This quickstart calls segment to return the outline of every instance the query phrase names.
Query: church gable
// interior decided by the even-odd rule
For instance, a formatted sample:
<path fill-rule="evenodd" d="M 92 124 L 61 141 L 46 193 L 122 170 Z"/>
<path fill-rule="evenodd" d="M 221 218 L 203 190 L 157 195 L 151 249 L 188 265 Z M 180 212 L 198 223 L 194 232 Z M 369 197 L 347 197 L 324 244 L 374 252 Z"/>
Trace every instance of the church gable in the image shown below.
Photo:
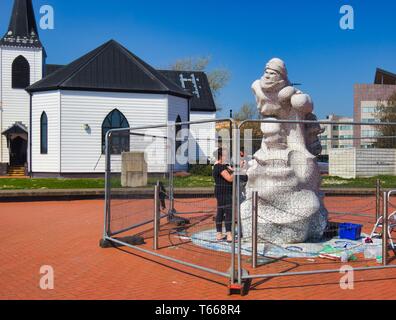
<path fill-rule="evenodd" d="M 192 97 L 190 103 L 190 107 L 192 112 L 216 112 L 217 110 L 207 75 L 203 72 L 191 71 L 159 70 L 160 73 L 192 94 Z"/>

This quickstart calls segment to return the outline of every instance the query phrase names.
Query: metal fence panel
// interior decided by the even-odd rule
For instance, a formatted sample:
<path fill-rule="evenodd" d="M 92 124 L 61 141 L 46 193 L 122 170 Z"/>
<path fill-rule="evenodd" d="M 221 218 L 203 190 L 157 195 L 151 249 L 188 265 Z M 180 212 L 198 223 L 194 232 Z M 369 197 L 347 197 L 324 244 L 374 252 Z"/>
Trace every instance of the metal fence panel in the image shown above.
<path fill-rule="evenodd" d="M 247 279 L 335 272 L 346 262 L 357 270 L 365 270 L 394 267 L 394 263 L 383 257 L 389 254 L 388 242 L 393 245 L 396 202 L 390 190 L 396 188 L 396 135 L 390 134 L 396 124 L 264 120 L 237 122 L 226 119 L 111 130 L 106 137 L 106 189 L 104 238 L 118 245 L 125 245 L 143 252 L 228 278 L 231 282 L 240 284 Z M 219 148 L 228 150 L 227 169 L 234 178 L 229 190 L 214 187 L 213 169 L 218 157 Z M 363 239 L 353 240 L 337 237 L 344 222 L 362 226 Z M 219 241 L 216 228 L 219 217 L 222 224 L 231 226 L 232 241 Z M 294 131 L 286 138 L 272 134 L 264 125 Z M 301 241 L 278 242 L 281 237 L 290 235 L 291 239 L 301 237 Z M 351 134 L 341 134 L 341 126 L 350 128 Z M 218 190 L 231 195 L 226 200 Z M 307 136 L 303 132 L 315 132 Z"/>
<path fill-rule="evenodd" d="M 234 158 L 234 154 L 239 138 L 231 120 L 199 121 L 201 122 L 173 123 L 162 126 L 120 129 L 110 131 L 107 144 L 108 160 L 106 178 L 106 239 L 114 243 L 128 245 L 135 249 L 173 261 L 230 278 L 232 274 L 236 274 L 235 255 L 235 242 L 217 241 L 216 226 L 216 216 L 219 208 L 214 193 L 214 184 L 212 173 L 216 152 L 219 147 L 229 150 L 231 162 Z M 225 223 L 234 223 L 234 211 L 238 206 L 238 202 L 224 204 L 222 209 L 230 213 Z"/>
<path fill-rule="evenodd" d="M 358 270 L 382 267 L 390 261 L 382 256 L 388 256 L 390 248 L 386 236 L 395 237 L 393 232 L 381 232 L 388 227 L 380 222 L 382 216 L 390 216 L 385 208 L 389 204 L 381 190 L 396 188 L 396 136 L 380 132 L 396 132 L 394 124 L 381 124 L 304 121 L 263 120 L 247 121 L 240 123 L 240 143 L 245 152 L 244 159 L 245 172 L 239 177 L 247 179 L 247 183 L 241 184 L 240 192 L 246 200 L 241 201 L 241 221 L 243 237 L 240 241 L 241 252 L 240 257 L 242 262 L 240 268 L 246 271 L 242 279 L 246 279 L 329 272 L 339 272 L 341 266 L 346 263 Z M 340 229 L 344 228 L 343 223 L 361 224 L 363 238 L 354 241 L 339 237 Z M 286 238 L 290 232 L 296 240 L 310 228 L 312 237 L 318 235 L 313 230 L 328 220 L 322 237 L 314 239 L 305 238 L 300 241 L 281 242 L 280 238 Z M 276 126 L 288 131 L 287 140 L 270 132 L 267 128 Z M 350 126 L 351 134 L 341 135 L 334 132 L 330 135 L 324 129 L 330 126 L 332 130 L 341 132 L 339 125 Z M 313 129 L 317 131 L 317 137 L 299 136 L 290 131 L 298 132 L 298 126 L 303 133 Z M 396 201 L 390 197 L 389 206 L 394 206 Z M 378 221 L 377 233 L 371 234 Z M 320 189 L 315 186 L 316 182 L 320 183 Z M 311 226 L 306 218 L 311 217 Z M 305 145 L 301 149 L 301 140 Z"/>

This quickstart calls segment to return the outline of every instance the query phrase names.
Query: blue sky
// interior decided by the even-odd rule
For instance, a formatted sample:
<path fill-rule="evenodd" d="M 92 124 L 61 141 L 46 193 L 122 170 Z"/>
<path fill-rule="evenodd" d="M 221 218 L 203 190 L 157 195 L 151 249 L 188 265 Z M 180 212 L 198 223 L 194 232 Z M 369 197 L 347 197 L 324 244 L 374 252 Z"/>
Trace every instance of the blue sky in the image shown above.
<path fill-rule="evenodd" d="M 115 39 L 153 66 L 163 69 L 178 58 L 212 55 L 212 68 L 227 67 L 232 73 L 232 81 L 223 91 L 219 99 L 224 110 L 221 116 L 227 116 L 230 108 L 237 111 L 243 103 L 254 101 L 250 88 L 252 82 L 261 76 L 266 61 L 275 56 L 286 60 L 291 80 L 302 84 L 301 89 L 313 96 L 316 112 L 320 118 L 330 113 L 353 115 L 353 83 L 373 83 L 376 66 L 396 73 L 396 1 L 392 0 L 293 0 L 274 1 L 258 0 L 233 1 L 217 0 L 181 1 L 177 0 L 159 1 L 111 0 L 33 0 L 37 17 L 41 5 L 49 4 L 55 8 L 55 30 L 40 30 L 41 39 L 48 53 L 48 63 L 68 63 L 110 39 Z M 345 4 L 352 5 L 355 11 L 355 31 L 345 31 L 339 28 L 340 7 Z M 6 33 L 13 0 L 1 0 L 0 5 L 0 32 Z"/>

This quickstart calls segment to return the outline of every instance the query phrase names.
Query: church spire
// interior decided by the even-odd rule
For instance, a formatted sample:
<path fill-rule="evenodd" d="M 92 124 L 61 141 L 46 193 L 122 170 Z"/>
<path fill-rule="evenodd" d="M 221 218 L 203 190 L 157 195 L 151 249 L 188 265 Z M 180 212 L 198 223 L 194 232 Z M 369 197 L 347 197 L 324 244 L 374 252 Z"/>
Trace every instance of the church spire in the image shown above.
<path fill-rule="evenodd" d="M 8 30 L 6 34 L 1 40 L 0 44 L 7 46 L 30 47 L 37 47 L 41 49 L 42 45 L 40 41 L 36 23 L 32 0 L 14 0 L 14 4 L 9 26 Z"/>

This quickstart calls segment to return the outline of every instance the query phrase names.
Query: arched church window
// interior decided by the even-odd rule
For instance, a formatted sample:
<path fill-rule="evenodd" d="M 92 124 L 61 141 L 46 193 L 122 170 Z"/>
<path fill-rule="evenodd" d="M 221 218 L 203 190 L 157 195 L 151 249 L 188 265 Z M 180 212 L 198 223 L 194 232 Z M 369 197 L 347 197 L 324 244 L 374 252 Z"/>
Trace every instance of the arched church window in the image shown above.
<path fill-rule="evenodd" d="M 28 61 L 23 56 L 19 56 L 13 61 L 12 68 L 12 88 L 15 89 L 23 89 L 27 88 L 30 84 L 30 66 Z"/>
<path fill-rule="evenodd" d="M 125 116 L 118 110 L 116 109 L 109 113 L 103 122 L 102 127 L 102 152 L 105 153 L 106 134 L 109 130 L 116 129 L 121 129 L 125 128 L 126 129 L 130 127 L 128 122 Z M 111 154 L 120 154 L 123 152 L 130 152 L 130 135 L 128 130 L 120 132 L 114 132 L 111 137 L 110 142 L 110 146 Z"/>
<path fill-rule="evenodd" d="M 181 146 L 183 142 L 182 139 L 181 134 L 182 126 L 179 124 L 183 122 L 182 121 L 180 116 L 178 116 L 176 120 L 175 131 L 175 142 L 176 154 L 177 152 Z"/>
<path fill-rule="evenodd" d="M 48 154 L 48 118 L 46 113 L 44 111 L 41 116 L 40 123 L 40 153 L 43 154 Z"/>

